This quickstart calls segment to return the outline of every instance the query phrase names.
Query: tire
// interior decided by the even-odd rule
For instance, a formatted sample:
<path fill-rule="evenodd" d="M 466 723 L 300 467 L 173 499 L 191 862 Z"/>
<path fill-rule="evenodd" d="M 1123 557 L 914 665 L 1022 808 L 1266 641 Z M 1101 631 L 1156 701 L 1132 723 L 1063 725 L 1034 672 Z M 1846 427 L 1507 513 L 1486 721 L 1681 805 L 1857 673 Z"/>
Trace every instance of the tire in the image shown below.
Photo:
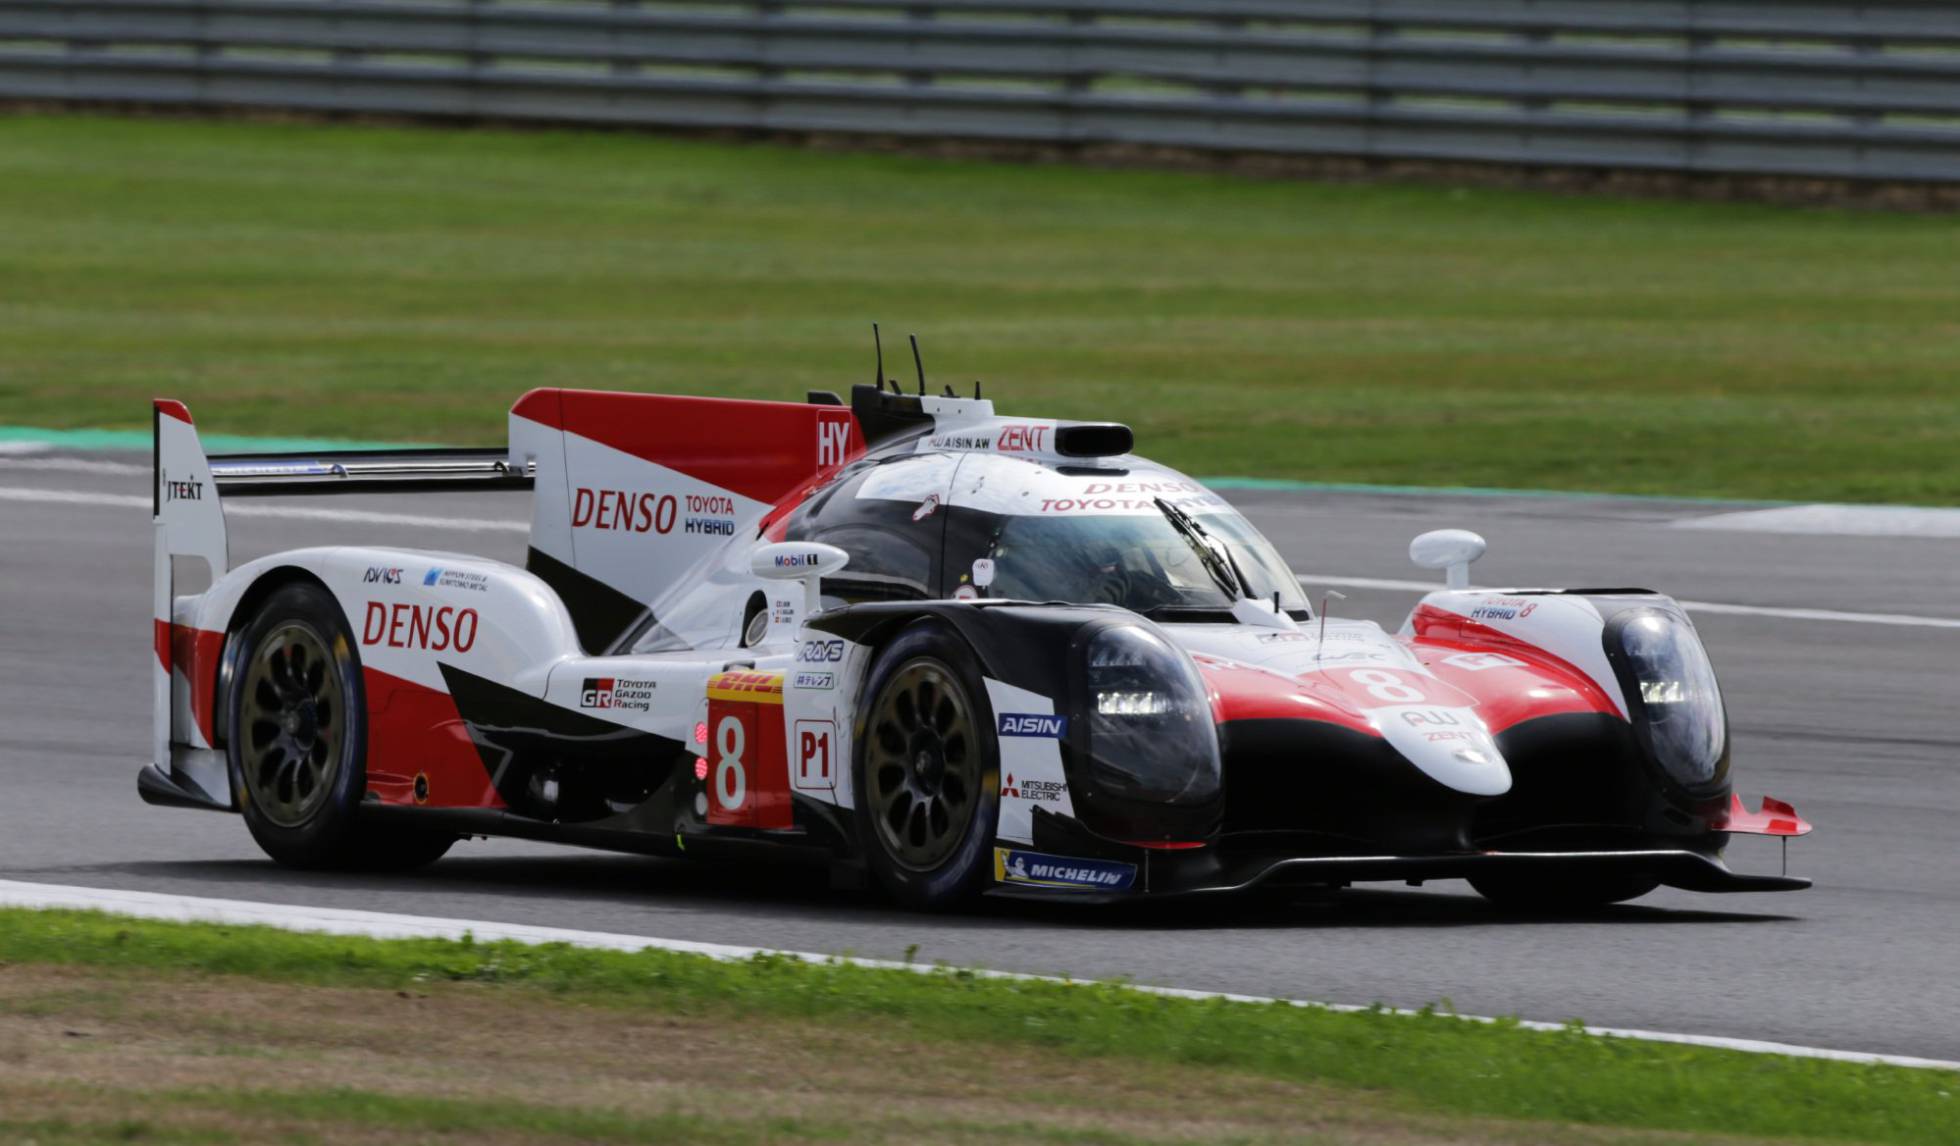
<path fill-rule="evenodd" d="M 227 712 L 227 753 L 234 788 L 249 831 L 265 853 L 281 865 L 305 870 L 404 870 L 423 866 L 441 857 L 457 839 L 453 834 L 377 828 L 360 822 L 359 806 L 365 794 L 366 712 L 361 667 L 350 630 L 334 598 L 316 583 L 292 582 L 274 591 L 239 633 L 235 677 Z"/>
<path fill-rule="evenodd" d="M 878 652 L 861 696 L 854 735 L 855 814 L 862 848 L 874 879 L 901 905 L 920 910 L 946 910 L 976 897 L 992 879 L 992 847 L 999 816 L 999 760 L 993 713 L 971 648 L 940 621 L 914 622 Z M 921 707 L 932 710 L 921 720 Z"/>
<path fill-rule="evenodd" d="M 1478 893 L 1495 904 L 1512 909 L 1553 912 L 1568 912 L 1594 909 L 1639 898 L 1659 887 L 1659 880 L 1637 874 L 1601 875 L 1538 874 L 1471 877 L 1468 881 Z"/>

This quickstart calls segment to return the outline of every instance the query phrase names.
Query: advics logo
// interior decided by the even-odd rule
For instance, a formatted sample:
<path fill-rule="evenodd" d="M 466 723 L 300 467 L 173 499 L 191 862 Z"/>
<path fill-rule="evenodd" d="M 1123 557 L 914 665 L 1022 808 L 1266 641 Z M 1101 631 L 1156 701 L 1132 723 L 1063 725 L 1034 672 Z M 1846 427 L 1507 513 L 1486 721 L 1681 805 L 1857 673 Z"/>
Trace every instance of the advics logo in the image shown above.
<path fill-rule="evenodd" d="M 1052 738 L 1059 739 L 1066 735 L 1068 717 L 1061 715 L 1010 713 L 1000 713 L 998 721 L 998 732 L 1003 736 Z"/>
<path fill-rule="evenodd" d="M 363 583 L 400 584 L 403 570 L 398 567 L 369 567 L 363 577 Z"/>

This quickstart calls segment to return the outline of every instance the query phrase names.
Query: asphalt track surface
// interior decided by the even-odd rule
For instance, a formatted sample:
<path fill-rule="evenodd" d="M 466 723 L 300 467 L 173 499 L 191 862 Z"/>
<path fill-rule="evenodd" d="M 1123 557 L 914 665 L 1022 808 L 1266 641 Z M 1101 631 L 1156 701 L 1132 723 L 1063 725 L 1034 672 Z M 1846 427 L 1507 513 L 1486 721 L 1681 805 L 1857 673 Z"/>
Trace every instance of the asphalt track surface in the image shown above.
<path fill-rule="evenodd" d="M 147 753 L 149 678 L 147 467 L 100 455 L 51 470 L 46 458 L 0 457 L 0 878 L 542 925 L 777 948 L 921 960 L 1234 992 L 1404 1006 L 1447 1000 L 1459 1010 L 1960 1060 L 1960 732 L 1960 629 L 1708 614 L 1697 619 L 1726 687 L 1740 791 L 1791 799 L 1819 828 L 1789 848 L 1792 871 L 1818 880 L 1807 893 L 1710 896 L 1668 890 L 1576 920 L 1503 913 L 1455 882 L 1354 891 L 1287 904 L 1115 911 L 990 902 L 967 914 L 931 918 L 896 911 L 866 893 L 829 890 L 821 873 L 697 865 L 503 841 L 469 841 L 427 872 L 405 877 L 298 875 L 270 865 L 235 818 L 142 805 L 133 780 Z M 1355 579 L 1428 580 L 1405 562 L 1409 536 L 1445 524 L 1480 530 L 1492 547 L 1475 571 L 1478 584 L 1650 585 L 1686 600 L 1960 619 L 1960 540 L 1788 535 L 1675 529 L 1674 522 L 1738 507 L 1640 500 L 1248 493 L 1236 499 L 1301 572 Z M 374 542 L 521 557 L 523 533 L 266 517 L 281 506 L 409 513 L 453 520 L 522 519 L 520 495 L 255 501 L 230 521 L 233 561 L 305 544 Z M 1335 613 L 1399 625 L 1414 592 L 1348 587 Z M 1778 870 L 1778 843 L 1741 838 L 1730 857 L 1743 870 Z"/>

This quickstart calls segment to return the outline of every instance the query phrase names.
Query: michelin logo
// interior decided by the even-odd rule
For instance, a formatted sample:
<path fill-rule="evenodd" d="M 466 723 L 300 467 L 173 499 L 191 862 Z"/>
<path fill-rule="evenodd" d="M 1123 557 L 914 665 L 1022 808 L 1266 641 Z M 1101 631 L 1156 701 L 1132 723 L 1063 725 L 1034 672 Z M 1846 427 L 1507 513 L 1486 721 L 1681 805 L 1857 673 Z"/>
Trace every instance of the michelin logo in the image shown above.
<path fill-rule="evenodd" d="M 1014 713 L 1000 713 L 998 721 L 998 733 L 1003 736 L 1060 739 L 1066 735 L 1068 717 L 1061 715 Z"/>
<path fill-rule="evenodd" d="M 1134 885 L 1135 865 L 1113 861 L 1058 856 L 1017 849 L 996 847 L 994 854 L 995 877 L 998 883 L 1071 890 L 1126 891 Z"/>

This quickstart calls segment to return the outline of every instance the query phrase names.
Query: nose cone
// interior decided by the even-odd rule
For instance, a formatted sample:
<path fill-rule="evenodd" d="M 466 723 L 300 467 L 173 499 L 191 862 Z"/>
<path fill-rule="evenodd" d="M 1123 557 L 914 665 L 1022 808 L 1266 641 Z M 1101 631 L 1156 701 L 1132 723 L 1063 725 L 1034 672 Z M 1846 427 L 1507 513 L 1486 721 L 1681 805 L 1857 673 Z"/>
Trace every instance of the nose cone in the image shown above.
<path fill-rule="evenodd" d="M 1400 705 L 1370 710 L 1370 721 L 1396 751 L 1424 774 L 1455 791 L 1477 796 L 1499 796 L 1509 791 L 1513 782 L 1510 769 L 1482 721 L 1469 708 L 1447 708 L 1424 705 Z"/>

